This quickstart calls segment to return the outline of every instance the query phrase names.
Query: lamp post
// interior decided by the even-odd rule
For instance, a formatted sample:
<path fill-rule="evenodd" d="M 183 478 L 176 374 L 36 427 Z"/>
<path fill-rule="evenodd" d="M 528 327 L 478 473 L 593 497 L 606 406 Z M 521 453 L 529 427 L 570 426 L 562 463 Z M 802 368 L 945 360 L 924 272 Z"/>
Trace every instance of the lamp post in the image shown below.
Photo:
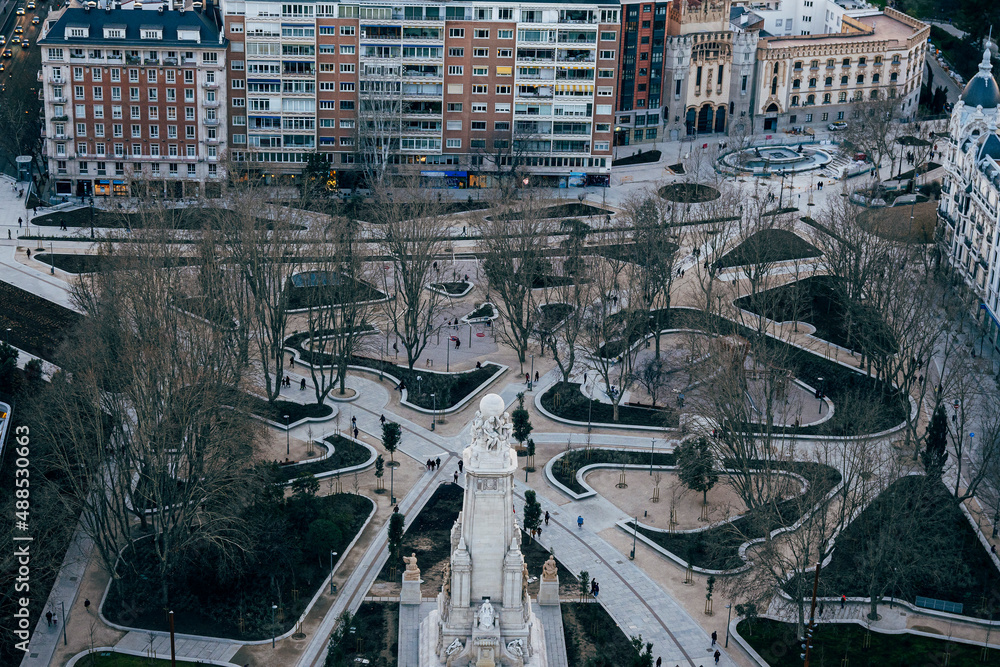
<path fill-rule="evenodd" d="M 394 505 L 396 504 L 396 500 L 394 496 L 394 471 L 395 467 L 390 464 L 390 492 L 391 504 Z"/>
<path fill-rule="evenodd" d="M 334 593 L 334 582 L 333 578 L 334 574 L 334 559 L 339 553 L 332 551 L 330 553 L 331 562 L 330 587 L 330 594 L 333 595 Z"/>
<path fill-rule="evenodd" d="M 66 619 L 64 602 L 60 601 L 62 621 L 63 632 L 64 646 L 68 645 L 66 634 Z"/>
<path fill-rule="evenodd" d="M 436 418 L 436 393 L 432 391 L 431 395 L 433 404 L 432 419 L 432 430 L 435 430 Z"/>
<path fill-rule="evenodd" d="M 6 329 L 6 344 L 9 345 L 9 340 L 11 329 L 12 328 L 8 327 Z"/>
<path fill-rule="evenodd" d="M 591 432 L 592 426 L 592 407 L 594 399 L 592 393 L 589 397 L 588 408 L 588 433 Z"/>
<path fill-rule="evenodd" d="M 290 438 L 289 421 L 290 417 L 286 414 L 284 417 L 286 424 L 286 456 L 290 456 Z"/>
<path fill-rule="evenodd" d="M 614 151 L 613 160 L 617 160 L 618 146 L 620 142 L 620 135 L 621 127 L 616 125 L 615 129 L 614 142 L 613 140 L 614 146 Z"/>
<path fill-rule="evenodd" d="M 450 341 L 451 343 L 450 336 L 446 340 L 446 372 L 450 372 Z"/>
<path fill-rule="evenodd" d="M 530 357 L 531 361 L 530 370 L 530 376 L 528 387 L 529 385 L 529 391 L 532 391 L 534 379 L 534 354 L 531 354 Z"/>
<path fill-rule="evenodd" d="M 636 514 L 634 525 L 633 523 L 634 530 L 632 550 L 629 557 L 631 561 L 635 559 L 636 540 L 637 534 L 638 518 Z"/>
<path fill-rule="evenodd" d="M 50 274 L 54 276 L 54 261 L 53 248 L 53 244 L 50 240 L 49 244 L 50 246 Z"/>
<path fill-rule="evenodd" d="M 651 477 L 652 473 L 655 443 L 655 439 L 651 439 L 651 448 L 650 463 L 649 474 Z"/>
<path fill-rule="evenodd" d="M 418 385 L 418 395 L 422 395 L 422 376 L 418 375 L 417 377 Z"/>
<path fill-rule="evenodd" d="M 727 649 L 729 638 L 729 627 L 731 619 L 732 603 L 726 605 L 727 611 L 728 609 L 727 618 L 726 633 L 725 646 Z"/>
<path fill-rule="evenodd" d="M 277 608 L 277 604 L 272 604 L 271 609 L 271 615 L 272 637 L 272 649 L 276 648 L 275 647 L 275 636 L 276 632 L 275 625 L 275 612 Z"/>

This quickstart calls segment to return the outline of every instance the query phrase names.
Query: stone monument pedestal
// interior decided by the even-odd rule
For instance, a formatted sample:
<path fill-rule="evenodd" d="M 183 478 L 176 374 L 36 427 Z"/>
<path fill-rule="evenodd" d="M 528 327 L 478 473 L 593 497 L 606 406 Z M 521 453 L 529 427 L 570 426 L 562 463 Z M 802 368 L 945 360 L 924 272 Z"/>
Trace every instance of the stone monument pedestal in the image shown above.
<path fill-rule="evenodd" d="M 422 601 L 421 585 L 423 582 L 421 578 L 420 580 L 403 580 L 400 596 L 400 604 L 420 605 Z"/>
<path fill-rule="evenodd" d="M 541 605 L 560 605 L 559 590 L 559 584 L 557 570 L 557 566 L 554 557 L 550 556 L 547 562 L 544 564 L 539 586 L 539 591 L 537 599 L 537 603 Z"/>

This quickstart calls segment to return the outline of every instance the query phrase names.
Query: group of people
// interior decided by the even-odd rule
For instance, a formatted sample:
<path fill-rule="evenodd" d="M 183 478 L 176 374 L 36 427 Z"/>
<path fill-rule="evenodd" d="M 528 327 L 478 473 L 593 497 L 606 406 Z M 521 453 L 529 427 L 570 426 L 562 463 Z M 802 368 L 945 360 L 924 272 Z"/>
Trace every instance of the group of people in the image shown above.
<path fill-rule="evenodd" d="M 435 470 L 440 467 L 441 463 L 440 457 L 435 459 L 428 459 L 425 463 L 426 470 L 431 471 Z"/>
<path fill-rule="evenodd" d="M 291 378 L 286 375 L 280 384 L 284 387 L 291 387 L 292 383 Z M 302 378 L 300 382 L 300 387 L 299 385 L 300 390 L 306 390 L 306 379 Z"/>

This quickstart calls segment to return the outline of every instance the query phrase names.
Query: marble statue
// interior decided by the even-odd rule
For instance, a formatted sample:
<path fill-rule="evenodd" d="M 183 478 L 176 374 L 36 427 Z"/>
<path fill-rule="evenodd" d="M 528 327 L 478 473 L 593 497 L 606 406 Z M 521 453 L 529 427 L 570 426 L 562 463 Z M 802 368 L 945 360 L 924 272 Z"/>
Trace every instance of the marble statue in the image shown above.
<path fill-rule="evenodd" d="M 462 650 L 464 647 L 461 641 L 457 637 L 445 650 L 446 655 L 450 656 L 451 655 Z"/>
<path fill-rule="evenodd" d="M 406 565 L 403 577 L 404 581 L 420 581 L 420 571 L 417 565 L 417 561 L 415 553 L 411 553 L 411 556 L 403 558 L 404 562 Z"/>
<path fill-rule="evenodd" d="M 557 564 L 553 556 L 550 556 L 548 560 L 543 564 L 542 575 L 542 579 L 550 581 L 557 579 Z"/>
<path fill-rule="evenodd" d="M 519 656 L 517 657 L 523 656 L 523 639 L 517 639 L 512 641 L 507 644 L 507 651 L 512 655 Z"/>
<path fill-rule="evenodd" d="M 493 627 L 495 619 L 495 611 L 489 599 L 484 601 L 477 614 L 478 624 L 479 628 L 484 629 L 488 629 Z"/>

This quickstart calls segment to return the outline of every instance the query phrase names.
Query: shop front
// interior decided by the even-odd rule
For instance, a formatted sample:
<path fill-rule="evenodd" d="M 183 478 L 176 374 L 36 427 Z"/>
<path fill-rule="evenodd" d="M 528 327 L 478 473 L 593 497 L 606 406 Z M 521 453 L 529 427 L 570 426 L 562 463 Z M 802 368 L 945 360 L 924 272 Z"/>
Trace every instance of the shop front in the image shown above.
<path fill-rule="evenodd" d="M 421 171 L 421 186 L 431 188 L 464 189 L 469 188 L 469 177 L 467 171 Z"/>

